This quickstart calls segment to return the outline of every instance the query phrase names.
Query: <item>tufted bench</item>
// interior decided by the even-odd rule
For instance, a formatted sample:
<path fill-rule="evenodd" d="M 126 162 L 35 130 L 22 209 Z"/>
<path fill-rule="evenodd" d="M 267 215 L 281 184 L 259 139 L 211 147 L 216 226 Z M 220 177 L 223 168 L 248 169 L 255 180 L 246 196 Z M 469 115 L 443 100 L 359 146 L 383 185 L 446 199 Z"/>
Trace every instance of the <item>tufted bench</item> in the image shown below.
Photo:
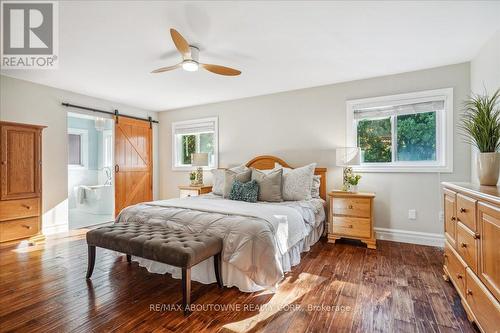
<path fill-rule="evenodd" d="M 105 248 L 126 254 L 129 264 L 132 255 L 182 268 L 183 309 L 189 313 L 191 281 L 191 267 L 214 255 L 214 265 L 217 282 L 219 287 L 223 286 L 221 275 L 221 262 L 222 240 L 215 236 L 170 229 L 156 225 L 133 223 L 115 223 L 115 224 L 91 230 L 86 234 L 88 249 L 88 261 L 87 278 L 91 277 L 94 268 L 96 247 Z"/>

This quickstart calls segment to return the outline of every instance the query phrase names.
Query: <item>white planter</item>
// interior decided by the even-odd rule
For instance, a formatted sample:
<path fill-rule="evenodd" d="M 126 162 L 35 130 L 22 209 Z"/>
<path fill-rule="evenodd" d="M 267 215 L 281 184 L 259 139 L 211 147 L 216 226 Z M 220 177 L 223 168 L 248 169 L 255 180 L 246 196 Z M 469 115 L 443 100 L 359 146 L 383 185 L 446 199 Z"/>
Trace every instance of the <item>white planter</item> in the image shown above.
<path fill-rule="evenodd" d="M 482 185 L 495 186 L 497 183 L 499 178 L 500 162 L 500 154 L 496 152 L 489 153 L 479 153 L 477 161 L 477 170 L 480 184 Z"/>
<path fill-rule="evenodd" d="M 349 190 L 349 192 L 357 193 L 358 191 L 358 185 L 350 185 Z"/>

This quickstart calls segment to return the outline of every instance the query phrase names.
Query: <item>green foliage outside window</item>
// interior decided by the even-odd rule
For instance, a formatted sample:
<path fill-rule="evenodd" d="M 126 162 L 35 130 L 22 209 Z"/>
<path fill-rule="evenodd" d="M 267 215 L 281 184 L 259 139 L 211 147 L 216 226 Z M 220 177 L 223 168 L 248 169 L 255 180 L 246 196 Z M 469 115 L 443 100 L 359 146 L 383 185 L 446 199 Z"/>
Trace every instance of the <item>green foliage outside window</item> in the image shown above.
<path fill-rule="evenodd" d="M 367 163 L 380 162 L 391 162 L 392 151 L 391 144 L 392 140 L 391 135 L 391 123 L 390 118 L 384 118 L 382 119 L 369 120 L 369 119 L 359 121 L 357 130 L 358 138 L 358 147 L 360 147 L 363 153 L 363 162 Z"/>
<path fill-rule="evenodd" d="M 397 119 L 397 160 L 402 161 L 423 161 L 436 160 L 436 112 L 428 112 L 426 113 L 421 113 L 398 116 Z"/>
<path fill-rule="evenodd" d="M 196 152 L 196 135 L 183 135 L 182 138 L 182 163 L 185 164 L 191 164 L 191 154 Z"/>

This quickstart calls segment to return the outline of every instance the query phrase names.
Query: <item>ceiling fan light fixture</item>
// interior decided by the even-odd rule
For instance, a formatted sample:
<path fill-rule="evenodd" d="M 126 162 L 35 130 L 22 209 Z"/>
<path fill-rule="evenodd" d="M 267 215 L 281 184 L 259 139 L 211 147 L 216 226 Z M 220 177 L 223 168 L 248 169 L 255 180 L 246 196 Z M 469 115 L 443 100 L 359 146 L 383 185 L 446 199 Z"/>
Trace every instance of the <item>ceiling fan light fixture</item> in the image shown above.
<path fill-rule="evenodd" d="M 182 68 L 187 71 L 193 72 L 198 70 L 199 69 L 199 65 L 196 61 L 190 60 L 184 60 L 182 64 Z"/>

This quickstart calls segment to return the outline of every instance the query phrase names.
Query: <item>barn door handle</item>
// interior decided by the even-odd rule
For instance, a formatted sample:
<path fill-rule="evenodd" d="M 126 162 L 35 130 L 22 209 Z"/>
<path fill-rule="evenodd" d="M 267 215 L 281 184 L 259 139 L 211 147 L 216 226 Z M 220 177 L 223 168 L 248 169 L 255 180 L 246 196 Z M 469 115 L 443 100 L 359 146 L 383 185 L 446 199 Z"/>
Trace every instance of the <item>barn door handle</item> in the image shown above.
<path fill-rule="evenodd" d="M 117 163 L 115 166 L 115 173 L 118 173 L 119 171 L 119 166 Z"/>

